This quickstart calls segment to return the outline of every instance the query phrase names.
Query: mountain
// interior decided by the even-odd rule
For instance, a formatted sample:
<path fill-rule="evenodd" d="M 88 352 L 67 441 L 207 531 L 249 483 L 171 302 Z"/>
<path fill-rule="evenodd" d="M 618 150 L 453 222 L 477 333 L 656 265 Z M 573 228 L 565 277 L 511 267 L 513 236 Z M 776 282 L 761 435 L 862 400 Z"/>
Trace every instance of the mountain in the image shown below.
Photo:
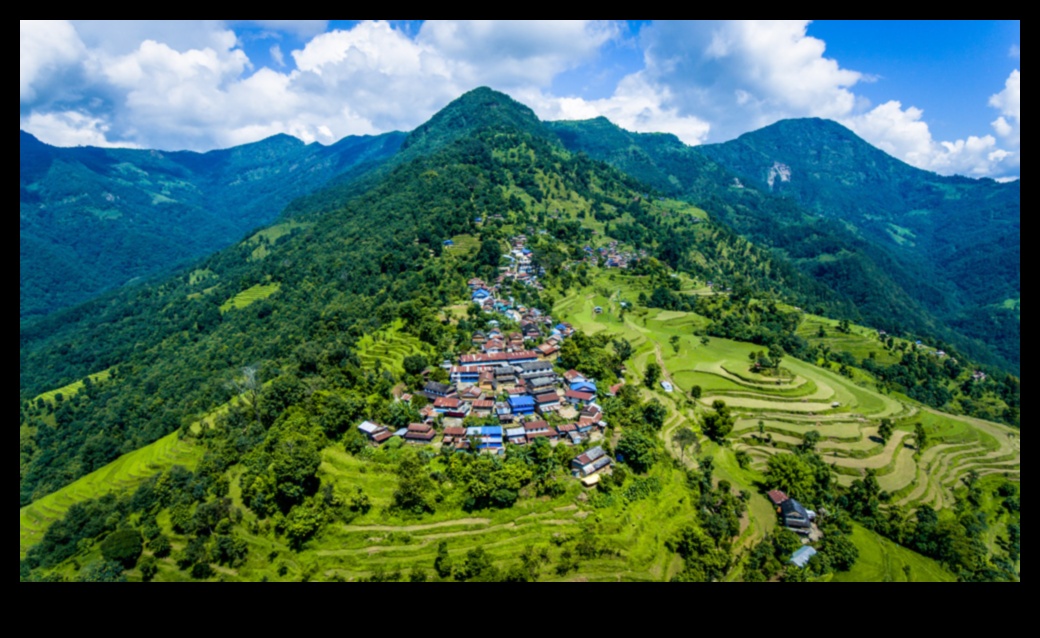
<path fill-rule="evenodd" d="M 987 179 L 945 178 L 915 169 L 870 146 L 836 123 L 820 120 L 785 121 L 725 144 L 689 147 L 672 135 L 630 133 L 602 118 L 546 123 L 568 148 L 607 162 L 664 194 L 688 200 L 712 212 L 733 229 L 757 243 L 780 251 L 803 271 L 852 301 L 857 309 L 849 318 L 902 334 L 914 334 L 955 344 L 978 359 L 1018 370 L 1018 319 L 998 304 L 1019 298 L 1017 184 L 1002 185 Z M 930 239 L 919 248 L 896 242 L 893 222 L 880 222 L 880 211 L 893 202 L 899 203 L 905 213 L 885 213 L 887 219 L 903 219 L 907 239 L 916 232 Z M 967 238 L 982 225 L 971 211 L 985 211 L 981 217 L 998 219 L 981 232 L 983 247 L 968 245 Z M 768 142 L 757 142 L 760 132 Z M 988 277 L 994 278 L 983 294 Z"/>
<path fill-rule="evenodd" d="M 725 143 L 698 147 L 699 151 L 764 190 L 791 197 L 816 214 L 837 220 L 877 246 L 884 248 L 928 285 L 911 286 L 906 289 L 942 321 L 958 327 L 969 337 L 983 339 L 1007 360 L 1018 366 L 1018 304 L 1020 297 L 1020 182 L 1000 183 L 992 180 L 940 175 L 912 167 L 874 147 L 835 122 L 819 119 L 785 120 Z"/>
<path fill-rule="evenodd" d="M 82 147 L 60 148 L 47 145 L 22 130 L 20 134 L 20 317 L 39 316 L 79 303 L 133 280 L 170 271 L 173 266 L 201 257 L 239 240 L 248 231 L 271 222 L 290 200 L 319 188 L 335 176 L 356 167 L 384 160 L 397 150 L 405 136 L 401 133 L 346 138 L 332 145 L 308 144 L 283 134 L 256 143 L 204 153 Z"/>
<path fill-rule="evenodd" d="M 1015 578 L 1018 550 L 1001 571 L 990 570 L 979 518 L 928 525 L 930 518 L 881 515 L 880 501 L 912 496 L 920 457 L 944 464 L 947 459 L 906 453 L 908 435 L 922 449 L 925 424 L 939 450 L 980 456 L 953 466 L 927 490 L 940 504 L 967 470 L 1019 472 L 1009 428 L 953 421 L 910 404 L 900 394 L 925 390 L 941 404 L 968 394 L 992 411 L 1017 408 L 1017 380 L 1009 376 L 975 382 L 971 369 L 863 328 L 808 315 L 794 304 L 852 313 L 852 301 L 796 267 L 784 253 L 756 246 L 729 227 L 722 214 L 647 192 L 644 183 L 584 154 L 571 152 L 546 128 L 531 132 L 528 112 L 509 100 L 482 91 L 462 97 L 402 153 L 293 202 L 290 215 L 181 271 L 24 324 L 20 332 L 20 427 L 21 579 L 425 580 L 654 579 L 717 581 L 743 573 L 748 580 L 792 579 L 850 569 L 858 551 L 849 536 L 846 514 L 879 532 L 911 539 L 949 565 L 975 579 Z M 561 441 L 506 433 L 531 444 L 505 446 L 501 454 L 468 453 L 495 442 L 494 430 L 445 444 L 446 414 L 434 418 L 422 393 L 428 381 L 448 381 L 442 360 L 458 361 L 495 328 L 537 339 L 558 377 L 570 368 L 599 383 L 602 420 L 548 415 Z M 799 538 L 775 529 L 775 510 L 760 492 L 762 477 L 830 517 L 818 558 L 805 573 L 784 567 Z M 370 443 L 359 427 L 365 420 L 410 432 L 433 432 L 438 444 Z M 484 282 L 517 313 L 487 314 L 471 302 Z M 601 458 L 615 467 L 593 489 L 573 478 Z M 891 444 L 873 445 L 862 432 L 893 418 Z M 749 203 L 714 200 L 738 221 Z M 470 415 L 463 425 L 493 428 L 499 417 Z M 785 216 L 815 219 L 786 199 Z M 866 480 L 839 481 L 831 464 Z M 578 424 L 604 431 L 579 442 Z M 1018 514 L 998 528 L 1013 540 Z M 549 424 L 529 419 L 530 431 L 549 434 Z M 865 451 L 878 476 L 860 472 Z M 500 112 L 484 121 L 488 96 Z M 812 448 L 833 446 L 826 461 Z"/>

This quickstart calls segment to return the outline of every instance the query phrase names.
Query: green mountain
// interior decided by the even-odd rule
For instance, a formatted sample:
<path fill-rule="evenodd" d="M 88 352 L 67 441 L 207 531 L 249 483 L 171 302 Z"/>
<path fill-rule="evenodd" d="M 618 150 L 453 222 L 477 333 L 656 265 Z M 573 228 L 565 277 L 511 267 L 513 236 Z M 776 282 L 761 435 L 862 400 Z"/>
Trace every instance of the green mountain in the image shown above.
<path fill-rule="evenodd" d="M 785 121 L 721 145 L 688 147 L 672 135 L 629 133 L 602 118 L 587 121 L 547 123 L 569 149 L 606 161 L 666 195 L 682 198 L 703 207 L 753 242 L 779 251 L 806 273 L 852 301 L 856 309 L 849 317 L 887 330 L 951 343 L 981 360 L 1017 371 L 1019 359 L 1017 304 L 1019 297 L 1018 184 L 998 184 L 992 181 L 942 177 L 915 169 L 870 146 L 839 125 L 822 120 Z"/>
<path fill-rule="evenodd" d="M 283 134 L 256 143 L 205 153 L 90 148 L 59 148 L 46 145 L 24 131 L 20 133 L 20 316 L 24 318 L 42 315 L 80 303 L 135 279 L 157 275 L 238 241 L 251 229 L 270 223 L 293 198 L 311 192 L 343 172 L 383 160 L 397 150 L 405 135 L 400 133 L 346 138 L 330 146 L 307 144 Z"/>
<path fill-rule="evenodd" d="M 791 197 L 806 208 L 822 216 L 841 221 L 859 235 L 890 252 L 927 285 L 905 288 L 941 320 L 953 325 L 970 337 L 983 339 L 1005 359 L 1017 365 L 1019 360 L 1018 302 L 1020 295 L 1020 182 L 999 183 L 989 179 L 973 179 L 957 176 L 947 177 L 915 168 L 895 159 L 834 122 L 819 119 L 785 120 L 722 144 L 704 146 L 698 150 L 760 188 Z"/>
<path fill-rule="evenodd" d="M 878 561 L 896 551 L 850 533 L 849 516 L 880 534 L 906 539 L 950 569 L 898 552 L 919 578 L 1015 579 L 1018 516 L 1001 514 L 996 494 L 1017 504 L 1017 485 L 997 475 L 966 486 L 1010 540 L 1000 554 L 988 546 L 971 511 L 944 511 L 941 525 L 930 506 L 951 500 L 962 476 L 1018 473 L 1017 443 L 1010 428 L 931 413 L 903 395 L 948 398 L 955 391 L 995 410 L 1017 410 L 1017 379 L 972 380 L 970 370 L 857 326 L 809 317 L 793 304 L 840 314 L 857 311 L 851 299 L 810 275 L 783 253 L 750 243 L 725 220 L 756 219 L 751 201 L 775 201 L 767 194 L 711 202 L 709 209 L 647 193 L 644 182 L 580 153 L 571 152 L 515 102 L 484 89 L 462 96 L 391 161 L 358 164 L 328 187 L 294 201 L 281 220 L 175 274 L 121 290 L 23 325 L 20 332 L 20 574 L 23 579 L 569 580 L 750 580 L 823 578 L 850 567 L 872 545 Z M 498 296 L 571 322 L 578 331 L 563 340 L 555 370 L 574 368 L 609 389 L 623 372 L 629 383 L 601 402 L 608 429 L 597 441 L 509 446 L 503 455 L 456 453 L 436 419 L 438 446 L 370 445 L 357 426 L 365 419 L 401 429 L 420 420 L 424 400 L 398 401 L 401 390 L 417 394 L 427 380 L 447 380 L 438 363 L 471 351 L 476 333 L 497 326 L 470 301 L 472 277 L 494 283 L 520 234 L 536 264 L 537 286 L 504 279 Z M 760 486 L 769 483 L 832 515 L 817 559 L 804 571 L 786 566 L 799 538 L 780 529 Z M 573 457 L 597 445 L 619 462 L 598 488 L 587 489 L 571 476 Z M 880 508 L 897 497 L 922 506 L 917 522 Z M 494 317 L 505 333 L 521 329 L 514 316 Z M 915 489 L 931 462 L 944 473 Z M 784 199 L 787 203 L 790 218 L 817 219 Z M 630 261 L 628 269 L 607 268 L 608 256 Z M 890 442 L 872 443 L 884 420 L 887 428 Z M 465 425 L 486 425 L 498 419 L 470 416 Z M 883 477 L 862 470 L 864 454 Z M 550 414 L 554 427 L 576 420 Z M 921 458 L 906 451 L 912 435 Z M 956 447 L 957 464 L 940 455 Z M 680 393 L 657 387 L 670 379 Z"/>

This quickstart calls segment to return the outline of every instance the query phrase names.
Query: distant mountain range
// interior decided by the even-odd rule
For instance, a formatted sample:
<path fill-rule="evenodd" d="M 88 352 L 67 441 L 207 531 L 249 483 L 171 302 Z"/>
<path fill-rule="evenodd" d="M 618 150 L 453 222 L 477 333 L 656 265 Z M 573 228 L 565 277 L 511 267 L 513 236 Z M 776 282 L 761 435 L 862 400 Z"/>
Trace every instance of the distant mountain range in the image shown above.
<path fill-rule="evenodd" d="M 333 177 L 353 168 L 386 159 L 397 151 L 406 135 L 399 133 L 345 138 L 332 145 L 306 144 L 288 135 L 278 135 L 253 144 L 203 153 L 82 147 L 64 148 L 48 146 L 24 131 L 20 132 L 20 317 L 39 316 L 82 302 L 138 278 L 164 273 L 175 265 L 197 259 L 240 240 L 248 231 L 273 221 L 291 199 L 323 187 Z"/>
<path fill-rule="evenodd" d="M 604 118 L 571 122 L 540 122 L 530 109 L 493 90 L 477 89 L 458 99 L 412 132 L 348 138 L 327 147 L 282 135 L 240 147 L 206 153 L 51 147 L 22 132 L 20 173 L 21 317 L 33 317 L 81 302 L 136 278 L 157 274 L 236 242 L 252 229 L 273 221 L 283 208 L 286 215 L 335 209 L 344 199 L 370 188 L 395 167 L 461 140 L 472 131 L 494 126 L 511 128 L 611 164 L 654 191 L 693 202 L 738 233 L 767 249 L 834 293 L 827 310 L 889 330 L 928 337 L 953 344 L 979 360 L 1018 370 L 1020 334 L 1020 184 L 941 176 L 911 167 L 879 150 L 836 123 L 815 118 L 783 121 L 723 144 L 689 147 L 672 135 L 629 133 Z"/>

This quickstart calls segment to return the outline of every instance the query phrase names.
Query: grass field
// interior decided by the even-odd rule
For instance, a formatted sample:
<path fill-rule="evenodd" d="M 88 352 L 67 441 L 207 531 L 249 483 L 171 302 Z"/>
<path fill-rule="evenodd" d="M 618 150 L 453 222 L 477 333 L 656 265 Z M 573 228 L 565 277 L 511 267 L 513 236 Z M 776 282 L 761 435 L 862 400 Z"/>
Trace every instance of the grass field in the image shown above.
<path fill-rule="evenodd" d="M 832 582 L 948 582 L 955 581 L 956 577 L 935 561 L 903 547 L 857 524 L 853 524 L 853 530 L 850 538 L 859 551 L 859 558 L 850 571 L 833 574 Z"/>
<path fill-rule="evenodd" d="M 248 306 L 256 301 L 267 298 L 279 290 L 282 284 L 275 282 L 267 285 L 258 284 L 242 291 L 233 297 L 224 302 L 220 307 L 221 312 L 224 313 L 232 309 L 240 309 Z"/>
<path fill-rule="evenodd" d="M 598 276 L 593 286 L 572 292 L 559 300 L 553 312 L 588 333 L 608 333 L 627 338 L 635 348 L 631 376 L 638 377 L 651 359 L 661 363 L 664 376 L 686 395 L 695 384 L 704 392 L 697 408 L 683 420 L 695 427 L 697 414 L 716 400 L 723 400 L 738 416 L 731 438 L 733 451 L 745 450 L 753 460 L 750 470 L 741 474 L 735 463 L 723 463 L 727 455 L 716 453 L 716 463 L 728 469 L 727 479 L 744 486 L 760 478 L 769 457 L 795 448 L 810 429 L 822 435 L 817 451 L 836 469 L 840 481 L 847 485 L 870 469 L 876 470 L 882 489 L 892 494 L 892 501 L 911 509 L 924 503 L 939 508 L 953 505 L 953 492 L 970 470 L 1020 481 L 1020 432 L 996 423 L 946 414 L 912 404 L 905 397 L 882 394 L 856 376 L 850 379 L 823 368 L 788 357 L 781 363 L 788 377 L 776 380 L 749 371 L 748 354 L 762 347 L 711 337 L 705 346 L 693 333 L 707 322 L 696 314 L 639 308 L 621 317 L 617 299 L 633 298 L 649 287 L 642 279 L 615 272 Z M 879 362 L 895 361 L 895 356 L 885 351 L 872 330 L 852 325 L 850 334 L 838 333 L 837 322 L 809 315 L 798 330 L 807 339 L 824 342 L 862 358 L 873 352 Z M 877 424 L 883 416 L 895 420 L 896 432 L 885 445 L 877 436 Z M 915 424 L 922 423 L 929 438 L 929 446 L 920 454 L 912 441 Z M 656 394 L 674 408 L 676 395 Z M 761 526 L 753 510 L 749 528 Z M 824 324 L 825 338 L 816 337 L 819 326 Z M 678 336 L 678 351 L 674 350 L 669 339 Z M 595 304 L 604 307 L 601 315 L 591 312 Z"/>
<path fill-rule="evenodd" d="M 42 393 L 33 399 L 33 403 L 40 399 L 46 402 L 54 402 L 56 396 L 60 394 L 65 398 L 73 396 L 83 387 L 84 383 L 81 379 L 56 389 Z M 110 374 L 110 368 L 99 372 L 88 375 L 91 381 L 95 383 L 103 382 L 109 378 Z"/>
<path fill-rule="evenodd" d="M 110 492 L 131 490 L 147 478 L 175 465 L 193 468 L 203 453 L 201 448 L 192 443 L 179 440 L 176 432 L 133 452 L 121 456 L 111 463 L 86 475 L 57 491 L 41 498 L 20 510 L 20 552 L 22 557 L 30 546 L 40 539 L 50 523 L 62 517 L 72 504 L 99 497 Z"/>
<path fill-rule="evenodd" d="M 309 223 L 292 221 L 271 226 L 260 231 L 248 238 L 245 242 L 246 245 L 256 245 L 250 256 L 250 260 L 259 260 L 265 258 L 270 252 L 268 246 L 273 244 L 281 237 L 289 234 L 295 230 L 307 227 L 313 224 Z"/>

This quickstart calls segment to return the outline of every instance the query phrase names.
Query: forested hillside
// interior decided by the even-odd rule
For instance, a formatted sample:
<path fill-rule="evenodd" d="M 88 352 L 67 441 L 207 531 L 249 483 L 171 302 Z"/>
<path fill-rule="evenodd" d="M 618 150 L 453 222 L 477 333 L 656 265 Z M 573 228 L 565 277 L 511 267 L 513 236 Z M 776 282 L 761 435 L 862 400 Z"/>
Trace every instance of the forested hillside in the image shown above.
<path fill-rule="evenodd" d="M 869 304 L 756 237 L 768 213 L 787 215 L 784 231 L 793 238 L 796 218 L 818 226 L 818 241 L 833 240 L 829 225 L 791 202 L 753 189 L 697 205 L 661 196 L 659 185 L 564 147 L 524 106 L 486 88 L 464 95 L 407 138 L 392 160 L 356 165 L 326 187 L 292 202 L 283 218 L 177 274 L 119 291 L 22 326 L 20 333 L 20 432 L 21 578 L 27 580 L 673 580 L 680 581 L 841 579 L 868 550 L 887 574 L 896 555 L 905 580 L 1016 580 L 1019 568 L 1019 445 L 1014 428 L 940 414 L 927 406 L 1018 422 L 1018 378 L 978 373 L 970 358 L 951 346 L 947 352 L 849 323 Z M 487 362 L 508 353 L 575 385 L 539 395 L 538 414 L 523 414 L 514 398 L 535 393 L 535 377 L 508 366 L 508 386 L 479 369 L 479 382 L 462 383 L 462 364 L 476 349 Z M 803 567 L 789 561 L 802 542 L 763 493 L 776 487 L 820 512 L 813 542 L 819 554 Z M 895 294 L 881 311 L 909 313 L 914 300 Z M 732 176 L 704 158 L 704 175 Z M 605 457 L 612 472 L 585 471 Z M 522 427 L 503 444 L 503 424 Z M 456 382 L 459 399 L 442 393 Z"/>
<path fill-rule="evenodd" d="M 870 146 L 836 123 L 814 120 L 783 122 L 722 145 L 687 147 L 672 135 L 629 133 L 602 118 L 587 121 L 546 123 L 570 149 L 606 161 L 665 194 L 680 197 L 709 210 L 736 231 L 760 245 L 778 250 L 806 273 L 854 302 L 856 309 L 849 317 L 900 334 L 917 335 L 954 344 L 978 359 L 1016 372 L 1019 364 L 1017 316 L 1019 211 L 1018 185 L 963 178 L 943 178 L 908 166 Z M 916 232 L 927 249 L 914 249 Z M 990 287 L 979 285 L 996 278 Z"/>
<path fill-rule="evenodd" d="M 203 153 L 91 148 L 60 148 L 48 146 L 25 132 L 20 132 L 20 315 L 23 319 L 42 315 L 89 300 L 101 292 L 140 278 L 163 273 L 240 240 L 248 231 L 271 222 L 291 199 L 322 187 L 335 175 L 384 160 L 396 151 L 405 135 L 393 133 L 372 137 L 348 137 L 332 145 L 306 144 L 285 134 L 240 147 Z"/>

